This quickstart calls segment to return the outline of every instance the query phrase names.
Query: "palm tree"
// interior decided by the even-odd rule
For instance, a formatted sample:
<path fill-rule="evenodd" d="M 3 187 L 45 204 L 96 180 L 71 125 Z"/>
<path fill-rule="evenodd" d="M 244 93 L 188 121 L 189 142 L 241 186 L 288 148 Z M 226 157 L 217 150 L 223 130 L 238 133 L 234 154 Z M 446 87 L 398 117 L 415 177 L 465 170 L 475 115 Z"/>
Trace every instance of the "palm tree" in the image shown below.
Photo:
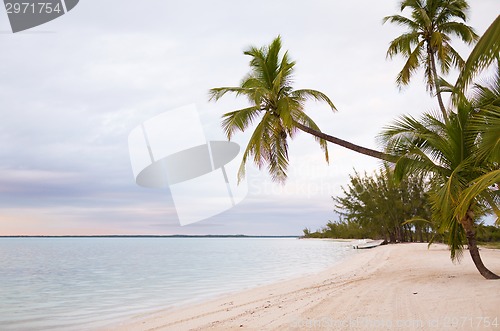
<path fill-rule="evenodd" d="M 452 99 L 456 105 L 466 100 L 465 91 L 474 77 L 492 64 L 496 64 L 496 71 L 488 86 L 474 84 L 472 91 L 473 92 L 472 105 L 474 112 L 471 118 L 471 129 L 476 130 L 480 138 L 477 142 L 479 156 L 490 160 L 496 166 L 494 170 L 481 176 L 464 191 L 457 209 L 457 214 L 462 214 L 466 212 L 468 206 L 480 192 L 496 187 L 497 199 L 500 194 L 497 187 L 500 182 L 500 135 L 500 47 L 500 14 L 488 28 L 475 46 L 462 69 L 455 85 L 452 90 Z M 497 217 L 496 223 L 500 226 L 500 210 L 495 203 L 489 203 Z"/>
<path fill-rule="evenodd" d="M 479 38 L 471 27 L 461 22 L 456 21 L 457 18 L 465 23 L 467 19 L 466 12 L 469 6 L 465 0 L 401 0 L 400 5 L 401 12 L 407 8 L 411 9 L 411 19 L 400 15 L 387 16 L 383 19 L 384 23 L 388 21 L 405 27 L 409 30 L 391 42 L 386 55 L 391 58 L 399 54 L 406 58 L 406 62 L 396 81 L 400 87 L 408 84 L 416 71 L 423 65 L 427 88 L 431 94 L 435 91 L 443 118 L 447 121 L 448 113 L 443 102 L 439 86 L 439 80 L 437 67 L 439 64 L 440 70 L 443 74 L 448 73 L 451 67 L 463 67 L 464 62 L 458 53 L 450 44 L 450 36 L 457 36 L 469 45 Z"/>
<path fill-rule="evenodd" d="M 295 62 L 290 60 L 287 52 L 281 55 L 281 39 L 278 35 L 269 46 L 259 48 L 251 47 L 243 53 L 251 57 L 250 65 L 251 70 L 238 87 L 226 87 L 214 88 L 210 90 L 210 100 L 218 100 L 227 93 L 234 93 L 238 96 L 245 96 L 250 103 L 249 107 L 229 112 L 223 115 L 222 126 L 228 139 L 232 138 L 236 131 L 243 131 L 250 127 L 254 122 L 259 121 L 244 152 L 238 176 L 240 180 L 245 175 L 245 165 L 248 158 L 252 158 L 255 164 L 260 168 L 266 165 L 273 180 L 280 182 L 285 182 L 288 163 L 288 138 L 293 138 L 298 130 L 306 132 L 314 136 L 319 143 L 328 162 L 328 153 L 326 141 L 336 144 L 360 153 L 388 161 L 395 159 L 391 156 L 378 151 L 356 145 L 346 141 L 321 132 L 317 124 L 304 112 L 305 102 L 309 99 L 326 102 L 333 111 L 337 110 L 331 100 L 324 93 L 310 89 L 293 90 L 292 85 L 292 78 Z"/>
<path fill-rule="evenodd" d="M 388 152 L 402 156 L 396 164 L 395 173 L 400 179 L 409 173 L 418 173 L 432 176 L 434 187 L 430 193 L 434 219 L 440 223 L 442 231 L 447 231 L 452 260 L 460 258 L 464 242 L 466 241 L 473 261 L 481 274 L 488 279 L 499 279 L 499 277 L 484 266 L 477 246 L 475 233 L 476 225 L 476 216 L 492 211 L 498 212 L 499 192 L 490 185 L 499 181 L 498 156 L 485 151 L 483 141 L 488 138 L 491 130 L 498 129 L 500 114 L 499 107 L 490 105 L 498 104 L 500 94 L 498 76 L 493 89 L 485 88 L 469 102 L 463 100 L 457 107 L 457 111 L 449 114 L 449 118 L 446 122 L 438 116 L 426 112 L 419 121 L 409 116 L 404 116 L 386 129 L 381 136 L 386 144 Z M 495 118 L 497 122 L 491 121 L 481 122 L 487 116 Z M 481 109 L 489 111 L 485 114 Z M 486 99 L 491 100 L 485 103 Z"/>
<path fill-rule="evenodd" d="M 463 193 L 461 197 L 455 214 L 460 215 L 465 213 L 468 205 L 472 203 L 477 195 L 486 190 L 496 189 L 493 199 L 490 203 L 493 211 L 497 217 L 496 223 L 500 226 L 500 209 L 497 205 L 500 200 L 500 193 L 498 186 L 500 182 L 500 110 L 500 67 L 497 63 L 497 68 L 496 73 L 489 86 L 485 86 L 477 84 L 474 84 L 472 104 L 474 111 L 470 120 L 470 128 L 477 133 L 478 139 L 476 140 L 478 157 L 482 160 L 487 160 L 493 165 L 493 169 L 475 180 Z"/>

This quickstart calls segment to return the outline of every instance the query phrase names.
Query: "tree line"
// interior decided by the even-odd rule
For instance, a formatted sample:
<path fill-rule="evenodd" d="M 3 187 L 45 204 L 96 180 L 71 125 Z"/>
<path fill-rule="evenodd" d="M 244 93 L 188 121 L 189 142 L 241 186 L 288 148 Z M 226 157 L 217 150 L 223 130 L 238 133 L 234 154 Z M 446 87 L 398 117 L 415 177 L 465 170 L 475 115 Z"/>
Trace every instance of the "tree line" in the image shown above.
<path fill-rule="evenodd" d="M 432 188 L 432 178 L 427 178 L 421 175 L 415 175 L 407 176 L 404 180 L 398 181 L 395 177 L 393 168 L 386 164 L 383 168 L 371 175 L 366 174 L 362 175 L 357 172 L 350 176 L 350 181 L 347 186 L 341 188 L 342 196 L 332 198 L 334 202 L 335 212 L 340 216 L 339 220 L 329 222 L 322 228 L 313 232 L 308 227 L 303 230 L 305 238 L 361 239 L 365 238 L 376 239 L 382 239 L 390 243 L 403 242 L 447 242 L 450 232 L 444 228 L 440 228 L 439 223 L 432 215 L 430 196 Z M 478 223 L 476 237 L 479 242 L 500 242 L 500 227 Z"/>
<path fill-rule="evenodd" d="M 397 181 L 392 170 L 389 165 L 386 165 L 372 176 L 361 175 L 357 172 L 350 176 L 350 182 L 346 187 L 342 187 L 343 196 L 333 197 L 335 205 L 335 210 L 341 217 L 339 221 L 328 223 L 325 228 L 313 234 L 308 229 L 303 232 L 308 237 L 321 236 L 335 238 L 363 238 L 382 239 L 392 243 L 400 242 L 431 241 L 436 234 L 436 225 L 424 220 L 430 219 L 431 213 L 429 205 L 429 181 L 422 175 L 407 176 L 404 180 Z"/>

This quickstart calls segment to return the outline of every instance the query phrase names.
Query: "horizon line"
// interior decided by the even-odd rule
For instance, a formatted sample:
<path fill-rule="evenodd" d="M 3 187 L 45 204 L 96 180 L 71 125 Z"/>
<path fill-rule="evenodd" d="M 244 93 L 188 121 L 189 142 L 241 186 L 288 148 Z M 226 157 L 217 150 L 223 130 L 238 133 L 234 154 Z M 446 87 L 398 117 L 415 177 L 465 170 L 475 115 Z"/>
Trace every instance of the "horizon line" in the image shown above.
<path fill-rule="evenodd" d="M 123 235 L 119 234 L 113 235 L 114 234 L 106 235 L 0 235 L 0 238 L 107 238 L 132 238 L 149 237 L 158 238 L 187 237 L 194 238 L 198 237 L 211 238 L 274 238 L 297 238 L 302 236 L 296 235 L 256 235 L 234 234 L 225 235 L 221 234 L 193 235 L 178 234 L 166 235 L 150 235 L 146 234 L 142 235 Z"/>

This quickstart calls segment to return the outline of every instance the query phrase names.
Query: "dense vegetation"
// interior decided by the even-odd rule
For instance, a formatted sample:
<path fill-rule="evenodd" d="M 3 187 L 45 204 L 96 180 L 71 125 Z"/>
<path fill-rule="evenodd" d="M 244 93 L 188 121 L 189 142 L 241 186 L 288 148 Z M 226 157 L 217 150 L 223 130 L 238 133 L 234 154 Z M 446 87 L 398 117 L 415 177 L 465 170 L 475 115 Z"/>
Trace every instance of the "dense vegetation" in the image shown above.
<path fill-rule="evenodd" d="M 396 180 L 392 169 L 387 165 L 372 176 L 366 175 L 362 176 L 357 172 L 350 176 L 350 184 L 342 188 L 343 196 L 333 198 L 337 213 L 341 215 L 341 220 L 336 222 L 329 222 L 324 229 L 311 234 L 308 230 L 303 231 L 307 237 L 354 238 L 362 238 L 383 239 L 389 242 L 397 242 L 428 241 L 436 234 L 436 230 L 432 223 L 425 221 L 431 218 L 428 195 L 429 183 L 424 176 L 409 176 L 400 181 Z"/>
<path fill-rule="evenodd" d="M 482 224 L 478 226 L 477 233 L 477 239 L 479 242 L 486 243 L 494 243 L 492 242 L 500 243 L 500 229 L 498 226 L 488 225 L 482 225 Z"/>
<path fill-rule="evenodd" d="M 429 195 L 431 188 L 430 181 L 418 176 L 409 176 L 404 180 L 399 182 L 395 180 L 393 170 L 387 166 L 370 177 L 365 173 L 363 177 L 357 172 L 350 176 L 350 184 L 342 188 L 343 196 L 339 197 L 333 197 L 337 213 L 341 216 L 339 220 L 328 222 L 324 227 L 313 232 L 307 228 L 303 230 L 305 238 L 363 239 L 361 238 L 383 239 L 389 242 L 447 242 L 449 231 L 440 231 L 439 222 L 433 220 Z M 481 223 L 477 227 L 476 238 L 479 243 L 489 243 L 500 242 L 500 227 Z"/>
<path fill-rule="evenodd" d="M 344 239 L 362 239 L 366 238 L 377 239 L 384 239 L 383 236 L 378 235 L 379 232 L 364 228 L 359 222 L 342 219 L 337 221 L 329 221 L 325 227 L 314 232 L 307 228 L 303 230 L 304 234 L 303 238 L 321 238 Z M 496 226 L 479 224 L 477 228 L 477 239 L 479 243 L 489 247 L 492 243 L 500 244 L 500 228 Z M 430 231 L 421 238 L 417 236 L 409 237 L 419 242 L 423 241 L 427 243 L 433 234 L 434 242 L 444 242 L 444 236 L 432 231 L 432 226 Z M 500 248 L 497 244 L 494 247 Z"/>

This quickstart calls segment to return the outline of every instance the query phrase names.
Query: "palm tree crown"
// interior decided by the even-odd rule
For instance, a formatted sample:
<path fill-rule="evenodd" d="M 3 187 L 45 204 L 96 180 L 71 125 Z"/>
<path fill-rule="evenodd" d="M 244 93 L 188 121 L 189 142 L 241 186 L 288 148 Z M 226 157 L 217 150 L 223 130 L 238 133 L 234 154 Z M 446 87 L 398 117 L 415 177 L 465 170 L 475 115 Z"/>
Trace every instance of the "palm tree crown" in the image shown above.
<path fill-rule="evenodd" d="M 281 44 L 281 38 L 277 37 L 270 45 L 261 48 L 251 47 L 243 53 L 251 57 L 250 65 L 251 70 L 241 82 L 240 87 L 226 87 L 214 88 L 210 90 L 210 100 L 217 100 L 227 93 L 232 92 L 247 97 L 252 106 L 223 114 L 222 126 L 229 140 L 236 131 L 244 131 L 256 120 L 260 119 L 243 154 L 243 158 L 238 175 L 241 180 L 245 173 L 245 165 L 249 157 L 260 167 L 267 166 L 273 180 L 284 183 L 288 162 L 288 149 L 287 138 L 293 138 L 300 124 L 316 131 L 321 132 L 319 128 L 313 120 L 305 114 L 304 108 L 307 98 L 326 102 L 332 110 L 336 109 L 331 100 L 323 93 L 312 89 L 306 89 L 292 90 L 292 78 L 295 62 L 290 60 L 288 53 L 284 53 L 280 60 Z M 328 153 L 326 141 L 316 137 L 324 153 L 328 162 Z"/>
<path fill-rule="evenodd" d="M 391 58 L 399 54 L 406 58 L 405 65 L 398 75 L 396 81 L 399 87 L 409 84 L 413 75 L 420 67 L 424 67 L 427 89 L 432 93 L 436 91 L 440 108 L 444 118 L 447 119 L 447 113 L 442 100 L 439 89 L 439 82 L 437 64 L 443 74 L 447 74 L 451 67 L 462 67 L 464 62 L 458 53 L 450 44 L 451 36 L 456 36 L 468 44 L 473 43 L 478 37 L 472 28 L 464 23 L 467 19 L 466 12 L 469 6 L 465 0 L 402 0 L 400 4 L 400 10 L 411 9 L 411 19 L 400 15 L 387 16 L 383 19 L 384 23 L 388 21 L 405 27 L 409 30 L 391 42 L 386 55 Z"/>
<path fill-rule="evenodd" d="M 250 71 L 238 87 L 226 87 L 214 88 L 210 90 L 210 100 L 218 100 L 227 93 L 234 93 L 238 96 L 246 96 L 250 103 L 249 107 L 230 112 L 223 115 L 222 126 L 229 140 L 238 131 L 244 131 L 251 126 L 254 122 L 259 121 L 251 137 L 244 153 L 238 176 L 240 180 L 245 175 L 245 165 L 249 157 L 253 158 L 254 163 L 261 167 L 266 166 L 274 181 L 282 182 L 286 181 L 286 172 L 288 164 L 288 149 L 287 138 L 293 138 L 297 130 L 311 134 L 319 143 L 324 152 L 326 160 L 328 161 L 327 141 L 359 153 L 382 160 L 395 162 L 394 156 L 349 142 L 322 132 L 314 121 L 304 113 L 305 102 L 309 99 L 326 102 L 332 110 L 337 110 L 331 101 L 324 93 L 310 89 L 293 90 L 292 85 L 292 76 L 295 62 L 290 60 L 287 52 L 281 55 L 281 39 L 279 35 L 269 46 L 259 48 L 251 47 L 243 53 L 251 56 Z"/>

